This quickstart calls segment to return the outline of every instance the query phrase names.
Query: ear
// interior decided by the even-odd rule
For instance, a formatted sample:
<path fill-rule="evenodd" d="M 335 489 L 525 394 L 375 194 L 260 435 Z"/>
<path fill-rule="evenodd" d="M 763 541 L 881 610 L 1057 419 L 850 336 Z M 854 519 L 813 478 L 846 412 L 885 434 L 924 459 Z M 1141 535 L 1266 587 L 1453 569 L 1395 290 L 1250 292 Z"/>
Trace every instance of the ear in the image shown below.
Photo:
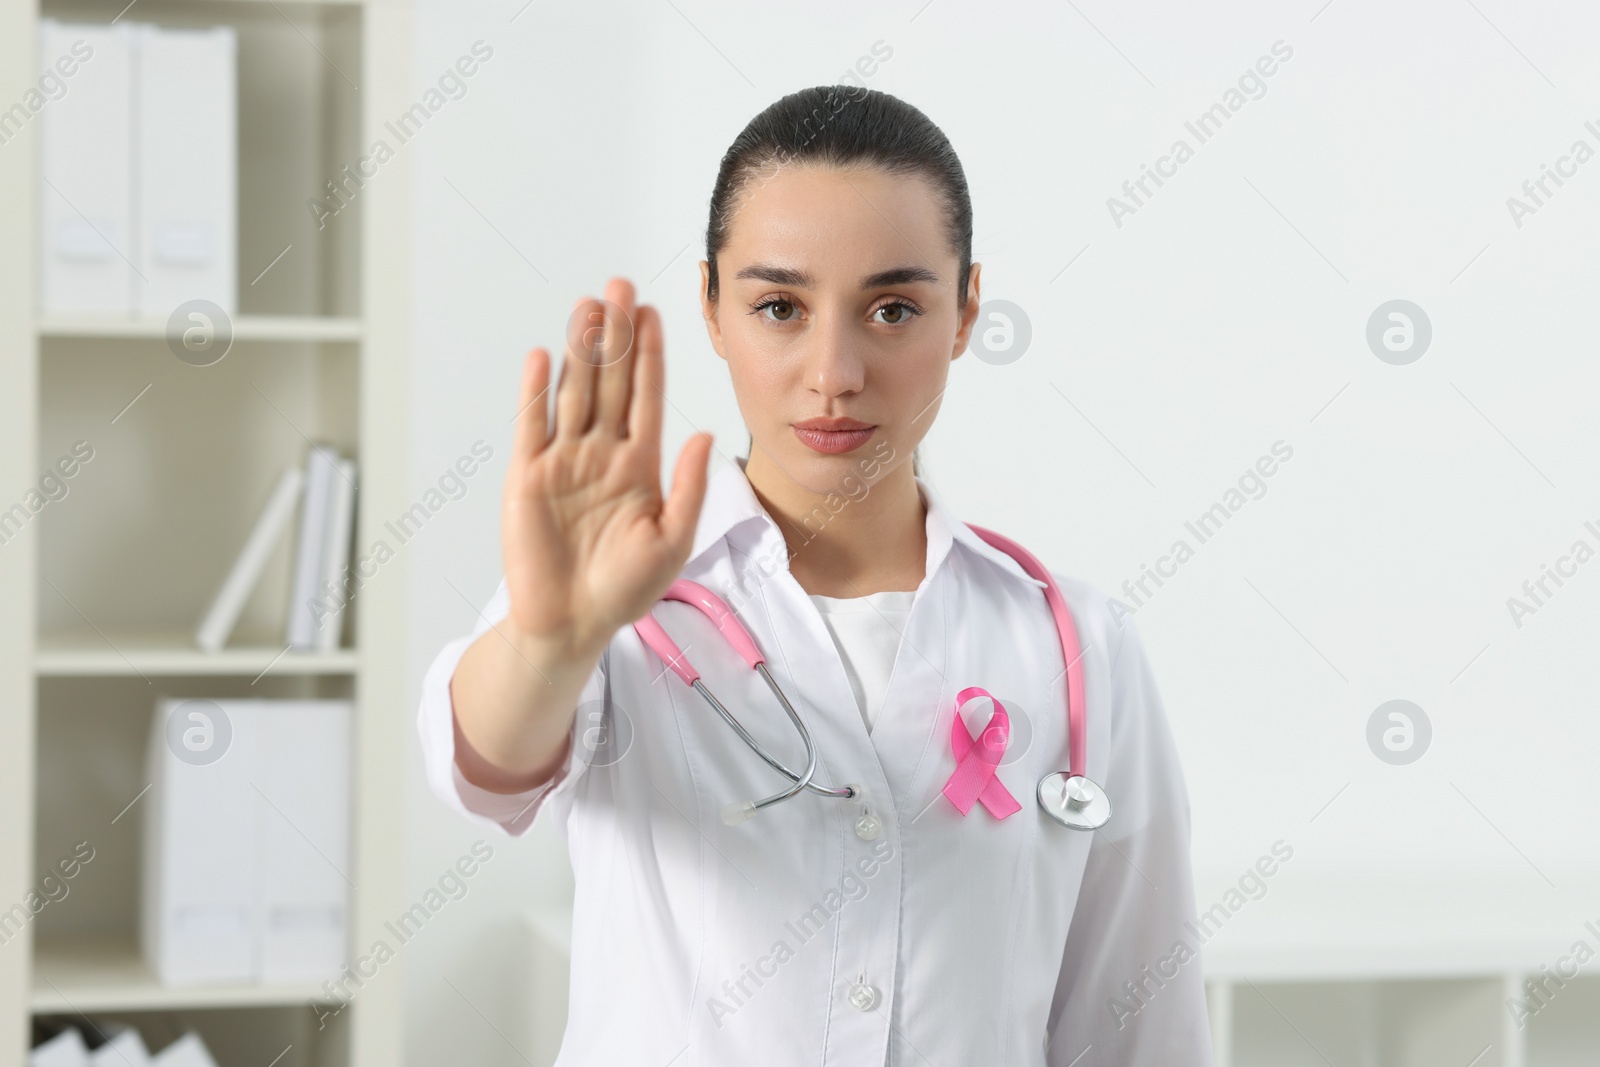
<path fill-rule="evenodd" d="M 960 321 L 958 331 L 955 336 L 951 358 L 952 362 L 959 357 L 967 350 L 970 340 L 970 336 L 979 315 L 981 296 L 980 276 L 982 264 L 974 263 L 970 267 L 968 281 L 968 300 Z"/>
<path fill-rule="evenodd" d="M 700 296 L 702 314 L 712 346 L 719 356 L 726 361 L 719 321 L 717 315 L 719 307 L 709 299 L 708 293 L 710 266 L 708 260 L 701 260 L 699 264 L 701 277 Z"/>

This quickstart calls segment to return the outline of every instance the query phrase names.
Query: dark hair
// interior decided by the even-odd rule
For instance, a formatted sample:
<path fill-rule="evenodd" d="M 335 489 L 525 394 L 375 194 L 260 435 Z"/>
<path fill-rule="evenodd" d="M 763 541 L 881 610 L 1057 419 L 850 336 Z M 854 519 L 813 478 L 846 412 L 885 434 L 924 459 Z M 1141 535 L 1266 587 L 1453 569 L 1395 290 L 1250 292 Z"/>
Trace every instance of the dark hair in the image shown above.
<path fill-rule="evenodd" d="M 706 296 L 714 304 L 719 296 L 718 254 L 726 247 L 732 215 L 740 195 L 765 172 L 790 162 L 834 167 L 871 166 L 896 174 L 922 176 L 933 185 L 944 210 L 947 243 L 958 255 L 957 308 L 965 312 L 972 252 L 973 210 L 963 168 L 947 137 L 922 111 L 890 94 L 862 87 L 834 85 L 808 88 L 782 97 L 751 120 L 723 155 L 711 198 L 705 251 L 709 267 Z M 919 474 L 915 453 L 912 473 Z"/>

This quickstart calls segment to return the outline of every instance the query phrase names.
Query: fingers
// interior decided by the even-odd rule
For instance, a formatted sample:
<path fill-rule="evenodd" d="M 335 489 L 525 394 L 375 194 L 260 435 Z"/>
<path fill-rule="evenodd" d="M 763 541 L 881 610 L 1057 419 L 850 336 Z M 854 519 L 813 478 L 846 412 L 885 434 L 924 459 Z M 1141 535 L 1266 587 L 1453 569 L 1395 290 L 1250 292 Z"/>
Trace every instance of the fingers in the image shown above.
<path fill-rule="evenodd" d="M 680 557 L 686 558 L 691 550 L 707 485 L 707 461 L 712 447 L 713 437 L 709 432 L 701 432 L 690 438 L 683 447 L 675 466 L 670 495 L 665 502 L 661 521 L 664 535 L 669 542 L 678 548 Z"/>
<path fill-rule="evenodd" d="M 514 421 L 514 433 L 512 465 L 533 458 L 546 446 L 548 435 L 548 388 L 550 368 L 550 357 L 547 349 L 535 348 L 526 357 L 522 374 L 517 411 Z"/>
<path fill-rule="evenodd" d="M 598 393 L 591 433 L 613 439 L 624 436 L 636 347 L 635 289 L 625 278 L 613 277 L 607 285 L 604 312 L 603 340 L 598 360 Z"/>
<path fill-rule="evenodd" d="M 597 372 L 597 359 L 592 350 L 603 335 L 603 308 L 599 301 L 583 297 L 576 303 L 569 319 L 565 350 L 557 388 L 555 437 L 564 440 L 574 440 L 587 431 L 591 418 Z"/>
<path fill-rule="evenodd" d="M 652 306 L 647 305 L 640 308 L 636 316 L 637 332 L 633 362 L 631 402 L 628 417 L 628 436 L 636 441 L 652 445 L 659 456 L 664 400 L 664 340 L 659 312 Z"/>

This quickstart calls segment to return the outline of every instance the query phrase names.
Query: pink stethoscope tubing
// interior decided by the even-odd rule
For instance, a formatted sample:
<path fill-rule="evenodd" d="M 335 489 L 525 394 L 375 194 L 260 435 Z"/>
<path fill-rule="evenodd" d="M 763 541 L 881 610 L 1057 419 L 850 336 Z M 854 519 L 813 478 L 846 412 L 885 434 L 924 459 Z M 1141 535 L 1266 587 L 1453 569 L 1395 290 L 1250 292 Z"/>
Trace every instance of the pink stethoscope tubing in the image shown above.
<path fill-rule="evenodd" d="M 1086 772 L 1086 700 L 1079 639 L 1073 619 L 1057 584 L 1047 568 L 1034 556 L 1015 542 L 1001 534 L 969 523 L 969 528 L 986 542 L 1012 557 L 1027 574 L 1045 584 L 1045 596 L 1056 626 L 1066 666 L 1068 697 L 1068 738 L 1069 776 L 1082 778 Z"/>
<path fill-rule="evenodd" d="M 684 683 L 696 689 L 756 754 L 793 783 L 789 788 L 758 801 L 731 804 L 723 810 L 723 821 L 733 826 L 762 809 L 808 789 L 819 794 L 848 799 L 858 794 L 854 786 L 831 790 L 812 781 L 818 757 L 809 731 L 765 666 L 765 657 L 730 607 L 714 593 L 695 582 L 680 578 L 673 582 L 661 599 L 685 602 L 703 613 L 753 670 L 759 672 L 799 733 L 807 753 L 806 771 L 797 774 L 767 752 L 709 690 L 692 663 L 650 613 L 632 624 L 639 636 Z M 990 545 L 1010 556 L 1027 574 L 1043 583 L 1066 665 L 1069 769 L 1041 779 L 1039 800 L 1046 813 L 1067 825 L 1082 829 L 1094 828 L 1063 817 L 1059 809 L 1083 807 L 1085 795 L 1104 797 L 1086 777 L 1086 698 L 1079 639 L 1072 615 L 1051 573 L 1036 557 L 1007 537 L 970 523 L 968 527 Z M 1046 801 L 1045 781 L 1058 778 L 1064 788 Z M 996 714 L 1004 714 L 996 701 Z"/>
<path fill-rule="evenodd" d="M 795 784 L 759 801 L 736 802 L 722 809 L 723 822 L 734 826 L 762 809 L 809 789 L 822 795 L 847 799 L 856 796 L 855 787 L 827 788 L 812 781 L 817 762 L 815 746 L 809 731 L 765 666 L 765 658 L 731 608 L 713 592 L 695 582 L 681 578 L 674 581 L 661 599 L 676 600 L 692 605 L 706 615 L 745 661 L 762 676 L 800 735 L 806 751 L 807 765 L 803 774 L 796 774 L 764 749 L 700 679 L 699 672 L 650 613 L 632 624 L 640 637 L 679 678 L 698 691 L 755 754 Z"/>

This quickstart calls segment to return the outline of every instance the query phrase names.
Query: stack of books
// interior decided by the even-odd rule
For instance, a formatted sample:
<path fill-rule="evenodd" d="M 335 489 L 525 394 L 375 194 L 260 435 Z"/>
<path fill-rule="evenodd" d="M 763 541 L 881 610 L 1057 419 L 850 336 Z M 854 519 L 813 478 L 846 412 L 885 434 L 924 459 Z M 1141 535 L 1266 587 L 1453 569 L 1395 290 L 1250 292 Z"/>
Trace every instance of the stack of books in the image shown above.
<path fill-rule="evenodd" d="M 298 510 L 298 537 L 290 584 L 284 642 L 296 651 L 327 651 L 339 648 L 341 630 L 351 587 L 349 579 L 357 472 L 356 463 L 328 445 L 313 445 L 305 467 L 292 466 L 284 471 L 195 633 L 194 642 L 203 651 L 215 653 L 225 645 L 260 578 L 268 560 Z"/>

